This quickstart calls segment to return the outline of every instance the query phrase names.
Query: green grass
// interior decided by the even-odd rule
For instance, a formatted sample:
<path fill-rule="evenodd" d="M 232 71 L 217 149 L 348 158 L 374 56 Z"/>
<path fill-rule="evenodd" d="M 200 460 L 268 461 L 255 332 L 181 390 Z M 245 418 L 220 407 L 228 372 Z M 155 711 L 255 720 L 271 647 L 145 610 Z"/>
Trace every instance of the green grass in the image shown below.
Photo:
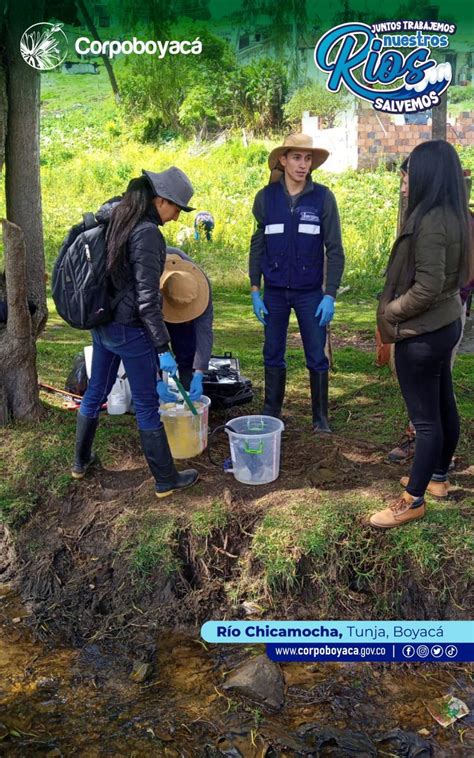
<path fill-rule="evenodd" d="M 377 534 L 367 530 L 367 516 L 384 505 L 382 501 L 364 494 L 338 492 L 331 495 L 322 492 L 315 502 L 294 502 L 285 508 L 280 505 L 269 510 L 256 529 L 251 546 L 252 555 L 261 562 L 260 580 L 274 597 L 311 584 L 314 591 L 327 606 L 347 592 L 349 585 L 355 592 L 370 593 L 375 598 L 374 613 L 382 617 L 391 611 L 389 594 L 401 593 L 408 577 L 414 576 L 419 585 L 437 593 L 441 601 L 449 595 L 453 577 L 446 573 L 447 563 L 452 562 L 459 578 L 467 582 L 473 571 L 469 566 L 469 557 L 474 546 L 469 521 L 458 509 L 447 508 L 445 503 L 430 502 L 426 517 L 421 521 L 411 524 L 410 528 L 389 530 L 382 535 L 383 550 Z"/>
<path fill-rule="evenodd" d="M 159 569 L 167 575 L 171 575 L 178 570 L 180 563 L 176 553 L 176 545 L 177 524 L 175 518 L 167 515 L 148 512 L 142 521 L 139 528 L 126 545 L 130 555 L 130 563 L 132 570 L 138 577 L 143 578 L 149 577 L 154 571 Z"/>
<path fill-rule="evenodd" d="M 200 538 L 206 538 L 210 536 L 215 529 L 223 529 L 227 525 L 229 516 L 225 504 L 219 500 L 214 500 L 208 508 L 196 510 L 191 514 L 191 531 L 194 536 Z"/>

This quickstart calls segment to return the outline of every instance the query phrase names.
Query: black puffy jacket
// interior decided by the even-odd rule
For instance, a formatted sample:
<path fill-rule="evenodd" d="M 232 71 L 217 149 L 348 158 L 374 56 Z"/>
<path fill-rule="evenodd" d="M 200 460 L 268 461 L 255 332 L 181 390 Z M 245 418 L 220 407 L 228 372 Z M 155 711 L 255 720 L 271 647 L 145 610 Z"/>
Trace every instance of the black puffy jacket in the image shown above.
<path fill-rule="evenodd" d="M 160 279 L 164 268 L 166 256 L 166 241 L 157 226 L 163 224 L 154 206 L 135 227 L 128 238 L 126 264 L 122 271 L 112 273 L 113 296 L 121 294 L 121 298 L 114 311 L 114 321 L 123 324 L 134 327 L 145 327 L 158 351 L 163 352 L 168 350 L 169 335 L 163 320 L 161 306 Z M 119 199 L 115 198 L 105 204 L 96 215 L 99 221 L 107 222 L 113 209 Z"/>

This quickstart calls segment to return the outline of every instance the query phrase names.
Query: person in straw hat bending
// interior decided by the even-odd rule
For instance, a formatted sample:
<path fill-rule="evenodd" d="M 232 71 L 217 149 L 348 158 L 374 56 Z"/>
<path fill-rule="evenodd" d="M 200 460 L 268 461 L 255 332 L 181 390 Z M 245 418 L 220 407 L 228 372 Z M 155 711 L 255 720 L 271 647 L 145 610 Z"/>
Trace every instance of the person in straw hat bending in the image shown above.
<path fill-rule="evenodd" d="M 213 341 L 213 310 L 211 286 L 209 281 L 203 272 L 187 255 L 177 248 L 167 247 L 166 263 L 160 284 L 163 299 L 162 312 L 170 338 L 171 345 L 177 364 L 180 381 L 189 392 L 191 400 L 199 400 L 203 392 L 203 374 L 207 369 L 211 357 Z M 176 394 L 170 390 L 164 381 L 160 380 L 156 386 L 161 402 L 176 402 Z"/>
<path fill-rule="evenodd" d="M 328 421 L 328 360 L 325 354 L 326 327 L 334 316 L 334 303 L 344 268 L 344 255 L 338 211 L 335 197 L 327 187 L 312 180 L 311 172 L 327 159 L 329 152 L 313 146 L 312 137 L 296 132 L 286 137 L 282 146 L 274 149 L 269 155 L 268 164 L 271 170 L 270 184 L 257 193 L 252 208 L 257 225 L 250 242 L 249 271 L 254 314 L 264 326 L 264 355 L 265 385 L 264 414 L 279 417 L 285 393 L 286 377 L 285 355 L 287 332 L 291 308 L 296 312 L 310 378 L 313 431 L 331 433 Z M 262 275 L 264 283 L 263 300 L 260 291 Z M 326 260 L 326 283 L 322 290 Z"/>

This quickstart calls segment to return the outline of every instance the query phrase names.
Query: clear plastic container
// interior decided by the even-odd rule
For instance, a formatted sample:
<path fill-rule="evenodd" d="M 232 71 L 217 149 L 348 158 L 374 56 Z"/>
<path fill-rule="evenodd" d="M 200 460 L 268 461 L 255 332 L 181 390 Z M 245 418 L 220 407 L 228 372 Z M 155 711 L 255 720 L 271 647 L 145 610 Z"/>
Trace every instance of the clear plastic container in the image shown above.
<path fill-rule="evenodd" d="M 231 470 L 237 480 L 245 484 L 259 485 L 271 482 L 278 478 L 279 474 L 280 462 L 281 434 L 284 428 L 284 424 L 281 420 L 268 416 L 262 416 L 253 415 L 233 419 L 226 424 L 225 430 L 229 437 L 231 456 L 233 466 Z"/>
<path fill-rule="evenodd" d="M 107 413 L 110 415 L 119 415 L 127 413 L 129 411 L 131 403 L 131 396 L 130 387 L 127 379 L 118 377 L 117 378 L 107 399 Z"/>
<path fill-rule="evenodd" d="M 200 401 L 192 403 L 197 411 L 197 416 L 193 415 L 187 406 L 182 403 L 172 403 L 160 404 L 160 412 L 170 447 L 171 452 L 174 459 L 183 459 L 192 458 L 200 454 L 207 447 L 208 433 L 208 420 L 210 400 L 207 396 L 201 396 Z"/>
<path fill-rule="evenodd" d="M 107 399 L 107 413 L 110 415 L 119 415 L 127 413 L 131 410 L 132 403 L 131 390 L 129 382 L 125 372 L 123 363 L 121 360 L 117 374 L 117 378 Z M 87 377 L 90 381 L 92 368 L 93 346 L 89 345 L 84 347 L 84 354 Z"/>

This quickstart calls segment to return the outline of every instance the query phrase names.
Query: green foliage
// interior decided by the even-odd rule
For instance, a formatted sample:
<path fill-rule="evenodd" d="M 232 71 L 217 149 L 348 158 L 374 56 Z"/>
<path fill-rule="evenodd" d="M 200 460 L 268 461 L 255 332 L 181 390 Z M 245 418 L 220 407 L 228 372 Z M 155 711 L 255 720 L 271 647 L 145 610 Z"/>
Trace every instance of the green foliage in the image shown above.
<path fill-rule="evenodd" d="M 284 107 L 285 118 L 287 122 L 292 129 L 299 129 L 301 122 L 303 111 L 309 111 L 311 116 L 318 116 L 321 120 L 322 127 L 333 127 L 335 119 L 347 106 L 349 102 L 349 96 L 347 92 L 342 90 L 338 93 L 330 93 L 323 85 L 312 82 L 296 90 Z"/>
<path fill-rule="evenodd" d="M 283 63 L 270 59 L 261 59 L 243 67 L 238 66 L 230 45 L 210 32 L 208 28 L 188 27 L 182 25 L 170 29 L 169 38 L 192 39 L 199 36 L 203 45 L 202 55 L 174 56 L 138 56 L 132 61 L 118 64 L 116 68 L 126 115 L 135 121 L 137 134 L 145 141 L 163 141 L 163 132 L 172 134 L 184 129 L 189 134 L 206 135 L 210 129 L 244 127 L 259 133 L 277 128 L 282 124 L 282 107 L 287 91 L 287 76 Z"/>
<path fill-rule="evenodd" d="M 42 76 L 42 131 L 41 144 L 43 213 L 47 266 L 50 273 L 62 241 L 68 230 L 87 211 L 95 211 L 107 198 L 123 192 L 130 178 L 139 175 L 143 167 L 158 171 L 174 164 L 181 167 L 191 177 L 196 190 L 193 200 L 198 208 L 210 210 L 217 221 L 212 243 L 192 240 L 192 218 L 183 213 L 178 223 L 166 225 L 165 236 L 169 243 L 181 246 L 200 263 L 219 286 L 233 285 L 246 290 L 248 247 L 254 224 L 251 208 L 255 194 L 268 180 L 267 158 L 269 151 L 283 139 L 277 135 L 274 140 L 253 139 L 246 148 L 238 135 L 223 141 L 194 144 L 174 136 L 176 132 L 159 128 L 153 135 L 165 141 L 158 152 L 155 145 L 143 145 L 136 141 L 129 121 L 121 116 L 114 102 L 103 67 L 99 76 L 48 74 Z M 335 193 L 340 213 L 346 263 L 343 284 L 351 286 L 352 293 L 372 295 L 381 288 L 383 272 L 395 234 L 398 205 L 399 176 L 382 168 L 369 171 L 347 171 L 336 176 L 322 170 L 315 172 L 315 178 L 328 186 Z M 474 148 L 458 148 L 463 166 L 474 171 Z M 235 101 L 226 75 L 220 96 Z M 226 116 L 219 115 L 221 125 L 232 124 L 233 114 L 229 109 Z M 203 107 L 219 109 L 212 97 Z"/>
<path fill-rule="evenodd" d="M 219 119 L 217 110 L 214 104 L 214 100 L 210 97 L 209 88 L 204 85 L 196 85 L 188 91 L 179 109 L 178 117 L 181 125 L 195 133 L 204 126 L 214 126 L 219 123 Z"/>
<path fill-rule="evenodd" d="M 448 97 L 448 111 L 450 115 L 454 117 L 463 112 L 474 111 L 474 84 L 470 84 L 465 86 L 450 86 L 447 91 Z"/>
<path fill-rule="evenodd" d="M 210 32 L 207 26 L 198 26 L 182 23 L 169 28 L 168 39 L 191 40 L 199 37 L 203 46 L 201 55 L 166 55 L 161 59 L 157 56 L 137 56 L 117 66 L 117 76 L 126 114 L 136 122 L 137 132 L 144 141 L 162 141 L 162 133 L 177 132 L 180 126 L 193 131 L 201 128 L 203 122 L 213 124 L 218 122 L 215 106 L 215 97 L 223 72 L 229 72 L 235 65 L 234 54 L 228 43 Z"/>
<path fill-rule="evenodd" d="M 474 107 L 474 85 L 470 84 L 465 86 L 450 86 L 448 89 L 448 103 L 458 103 L 463 101 L 470 102 Z"/>
<path fill-rule="evenodd" d="M 236 71 L 231 83 L 235 91 L 234 110 L 234 126 L 242 126 L 247 127 L 261 134 L 277 128 L 282 124 L 282 108 L 288 87 L 287 77 L 284 64 L 269 58 L 262 58 Z"/>

